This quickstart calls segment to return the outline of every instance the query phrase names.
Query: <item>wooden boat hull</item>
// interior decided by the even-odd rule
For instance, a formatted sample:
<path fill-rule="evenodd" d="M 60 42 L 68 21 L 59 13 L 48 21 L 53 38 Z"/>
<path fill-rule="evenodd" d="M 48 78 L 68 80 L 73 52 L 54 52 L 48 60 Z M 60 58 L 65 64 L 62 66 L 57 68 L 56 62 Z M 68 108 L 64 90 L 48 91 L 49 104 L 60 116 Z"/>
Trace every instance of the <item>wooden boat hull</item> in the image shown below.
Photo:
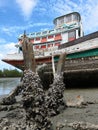
<path fill-rule="evenodd" d="M 88 48 L 81 49 L 81 47 L 79 51 L 76 47 L 77 50 L 73 52 L 73 51 L 67 54 L 66 60 L 65 64 L 67 65 L 68 63 L 68 66 L 75 65 L 75 67 L 77 62 L 78 64 L 78 60 L 81 64 L 83 60 L 86 59 L 87 59 L 88 62 L 93 59 L 93 61 L 97 59 L 98 59 L 98 32 L 96 32 L 88 35 L 75 40 L 76 41 L 72 41 L 59 46 L 59 50 L 66 49 L 68 47 L 76 46 L 77 47 L 76 45 L 80 45 L 80 44 L 82 45 L 83 43 L 83 46 L 86 45 L 86 47 L 90 45 L 90 44 L 92 45 Z M 20 70 L 24 70 L 24 63 L 22 55 L 18 54 L 11 54 L 11 58 L 10 55 L 6 58 L 5 58 L 1 60 L 16 67 L 17 68 L 22 69 Z M 52 60 L 52 56 L 41 56 L 43 57 L 39 57 L 35 58 L 37 66 L 38 65 L 47 64 L 51 64 Z M 55 64 L 57 61 L 58 63 L 59 58 L 59 54 L 55 54 L 54 59 Z M 80 69 L 82 69 L 84 65 L 82 65 L 82 68 Z M 19 59 L 18 56 L 18 55 L 20 55 Z M 66 53 L 66 50 L 65 51 Z M 72 62 L 73 61 L 75 62 Z M 73 67 L 72 68 L 73 70 Z M 70 69 L 71 71 L 71 68 Z"/>

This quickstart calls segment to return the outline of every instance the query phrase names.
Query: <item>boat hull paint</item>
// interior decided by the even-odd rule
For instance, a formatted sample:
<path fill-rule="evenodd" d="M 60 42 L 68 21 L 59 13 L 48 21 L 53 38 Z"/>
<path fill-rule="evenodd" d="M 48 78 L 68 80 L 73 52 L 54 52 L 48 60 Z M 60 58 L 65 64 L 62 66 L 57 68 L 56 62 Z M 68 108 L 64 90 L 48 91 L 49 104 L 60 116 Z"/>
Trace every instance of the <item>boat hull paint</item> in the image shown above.
<path fill-rule="evenodd" d="M 70 60 L 72 60 L 78 61 L 79 58 L 79 61 L 82 61 L 84 57 L 85 58 L 88 59 L 92 57 L 96 59 L 98 58 L 98 48 L 93 49 L 89 50 L 88 50 L 75 53 L 69 54 L 67 55 L 65 63 L 67 60 L 68 64 L 70 63 L 71 65 Z M 22 70 L 24 70 L 24 61 L 22 60 L 3 60 L 3 61 L 16 67 Z M 36 59 L 37 66 L 38 65 L 40 65 L 44 63 L 46 64 L 50 64 L 52 60 L 52 57 L 45 57 L 47 58 L 44 57 L 42 58 L 40 58 Z M 54 61 L 57 62 L 58 62 L 59 59 L 59 55 L 55 55 L 57 56 L 54 56 Z"/>

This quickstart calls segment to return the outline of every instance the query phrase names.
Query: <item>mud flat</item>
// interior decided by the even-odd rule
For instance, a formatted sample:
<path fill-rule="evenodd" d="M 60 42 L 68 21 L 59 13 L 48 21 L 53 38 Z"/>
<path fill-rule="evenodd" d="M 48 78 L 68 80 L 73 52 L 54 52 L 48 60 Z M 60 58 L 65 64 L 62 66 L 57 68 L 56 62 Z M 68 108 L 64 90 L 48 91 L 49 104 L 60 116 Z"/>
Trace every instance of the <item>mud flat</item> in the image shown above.
<path fill-rule="evenodd" d="M 86 123 L 89 123 L 93 125 L 95 125 L 97 128 L 95 129 L 98 129 L 97 123 L 98 125 L 98 88 L 88 88 L 86 89 L 73 89 L 65 90 L 64 95 L 65 99 L 66 97 L 66 102 L 67 102 L 72 105 L 73 103 L 73 106 L 71 106 L 69 107 L 60 114 L 52 118 L 53 123 L 54 125 L 54 129 L 56 129 L 55 124 L 57 124 L 61 127 L 63 127 L 59 129 L 62 130 L 72 130 L 77 129 L 77 130 L 80 128 L 73 128 L 71 125 L 69 128 L 69 124 L 72 123 L 80 124 L 82 123 L 86 126 L 85 122 Z M 83 106 L 79 105 L 74 106 L 74 102 L 75 103 L 79 104 L 80 102 L 80 105 L 82 101 L 83 104 L 81 105 Z M 90 130 L 92 130 L 90 129 L 95 130 L 94 126 L 93 128 L 89 128 Z M 81 130 L 83 129 L 88 130 L 87 128 L 81 128 Z"/>
<path fill-rule="evenodd" d="M 93 126 L 92 130 L 95 130 L 94 127 L 97 127 L 98 122 L 98 89 L 96 88 L 92 88 L 88 89 L 75 89 L 65 90 L 64 92 L 64 96 L 69 107 L 68 107 L 59 114 L 50 118 L 53 125 L 53 129 L 56 130 L 74 130 L 74 129 L 78 130 L 80 128 L 76 128 L 77 124 L 79 125 L 83 124 L 82 125 L 86 126 L 85 122 L 86 123 L 90 126 L 91 125 L 93 125 L 92 128 Z M 25 118 L 23 118 L 23 114 L 25 116 L 26 114 L 24 110 L 21 105 L 21 95 L 16 97 L 17 101 L 18 102 L 12 105 L 6 106 L 8 105 L 0 105 L 0 123 L 3 119 L 5 123 L 4 125 L 8 123 L 10 119 L 10 123 L 11 121 L 14 127 L 14 123 L 17 124 L 15 123 L 23 122 L 23 124 L 24 126 Z M 85 128 L 85 130 L 89 130 L 87 129 Z M 5 130 L 7 129 L 6 127 Z M 22 130 L 21 128 L 20 130 Z M 83 130 L 83 127 L 82 128 Z"/>
<path fill-rule="evenodd" d="M 0 129 L 5 130 L 11 130 L 9 129 L 15 130 L 19 129 L 20 130 L 52 130 L 53 128 L 52 122 L 51 121 L 51 117 L 54 116 L 59 115 L 57 114 L 61 113 L 61 110 L 65 110 L 65 108 L 67 108 L 65 100 L 64 102 L 64 97 L 63 95 L 65 87 L 63 86 L 65 86 L 63 82 L 63 75 L 56 75 L 53 84 L 50 85 L 50 87 L 47 92 L 45 92 L 42 85 L 41 86 L 41 81 L 38 74 L 30 70 L 26 70 L 25 69 L 24 74 L 22 81 L 10 94 L 5 96 L 6 97 L 1 98 L 0 105 L 1 116 L 0 123 Z"/>

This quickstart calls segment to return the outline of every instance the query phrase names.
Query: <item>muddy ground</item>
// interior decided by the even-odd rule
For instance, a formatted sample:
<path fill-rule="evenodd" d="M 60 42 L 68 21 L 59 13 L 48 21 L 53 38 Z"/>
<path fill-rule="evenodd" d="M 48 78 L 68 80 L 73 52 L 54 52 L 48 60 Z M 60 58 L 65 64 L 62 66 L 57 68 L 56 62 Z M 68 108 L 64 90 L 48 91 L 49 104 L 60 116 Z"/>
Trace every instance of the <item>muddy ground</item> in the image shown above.
<path fill-rule="evenodd" d="M 96 124 L 97 126 L 98 122 L 98 88 L 88 88 L 86 89 L 72 89 L 66 90 L 65 89 L 64 96 L 67 102 L 76 102 L 82 98 L 84 103 L 84 106 L 82 107 L 69 107 L 64 111 L 60 114 L 55 117 L 52 118 L 53 122 L 53 124 L 58 124 L 56 123 L 60 124 L 61 122 L 61 124 L 66 122 L 71 123 L 75 121 L 86 122 L 90 122 L 88 123 Z M 64 127 L 59 130 L 74 130 L 70 127 Z M 54 129 L 56 129 L 55 126 Z"/>
<path fill-rule="evenodd" d="M 71 127 L 62 125 L 62 124 L 66 124 L 66 122 L 69 123 L 73 123 L 75 121 L 85 122 L 89 122 L 89 123 L 97 125 L 98 123 L 98 88 L 90 88 L 86 89 L 70 89 L 65 90 L 64 95 L 64 97 L 67 103 L 72 104 L 79 104 L 75 106 L 74 105 L 70 106 L 60 114 L 56 116 L 52 117 L 51 116 L 51 120 L 53 124 L 53 129 L 56 130 L 56 127 L 61 125 L 62 129 L 61 127 L 60 130 L 73 130 L 73 128 Z M 14 109 L 14 110 L 9 109 L 8 111 L 1 110 L 0 113 L 0 119 L 2 119 L 9 116 L 10 120 L 13 120 L 13 122 L 17 121 L 18 119 L 19 118 L 21 119 L 21 117 L 15 117 L 14 113 L 15 111 L 18 115 L 18 111 L 24 111 L 19 109 L 22 109 L 18 107 L 18 109 Z M 84 103 L 83 106 L 78 106 L 80 105 L 79 102 L 83 102 Z M 20 99 L 20 98 L 21 97 L 17 97 L 18 103 Z M 17 103 L 16 105 L 18 106 L 19 104 Z"/>

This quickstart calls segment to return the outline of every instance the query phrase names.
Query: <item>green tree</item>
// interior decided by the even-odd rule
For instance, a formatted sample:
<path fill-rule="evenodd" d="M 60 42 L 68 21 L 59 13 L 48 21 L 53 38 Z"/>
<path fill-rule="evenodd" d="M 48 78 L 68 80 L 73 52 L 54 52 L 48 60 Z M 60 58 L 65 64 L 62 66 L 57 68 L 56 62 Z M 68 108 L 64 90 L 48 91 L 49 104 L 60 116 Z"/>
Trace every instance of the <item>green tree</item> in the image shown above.
<path fill-rule="evenodd" d="M 0 77 L 21 77 L 22 76 L 22 72 L 21 72 L 16 69 L 13 70 L 3 69 L 3 71 L 0 70 Z"/>
<path fill-rule="evenodd" d="M 3 77 L 3 73 L 1 69 L 0 72 L 0 77 Z"/>

